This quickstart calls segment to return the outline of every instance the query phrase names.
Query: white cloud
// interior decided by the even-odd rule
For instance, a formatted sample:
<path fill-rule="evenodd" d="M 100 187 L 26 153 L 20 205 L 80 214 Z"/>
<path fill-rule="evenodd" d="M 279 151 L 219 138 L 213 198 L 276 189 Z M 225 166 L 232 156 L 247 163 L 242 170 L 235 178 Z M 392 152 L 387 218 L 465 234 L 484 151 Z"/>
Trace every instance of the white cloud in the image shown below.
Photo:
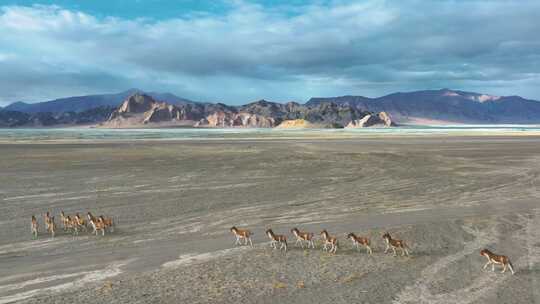
<path fill-rule="evenodd" d="M 241 1 L 234 1 L 232 9 L 223 15 L 195 14 L 184 18 L 163 20 L 136 19 L 130 20 L 112 17 L 99 18 L 82 12 L 67 10 L 57 6 L 4 6 L 0 12 L 0 102 L 19 100 L 38 100 L 75 94 L 115 91 L 131 87 L 172 92 L 194 99 L 217 100 L 239 103 L 263 97 L 277 100 L 306 99 L 313 95 L 363 94 L 378 95 L 389 91 L 440 87 L 477 88 L 483 84 L 495 94 L 530 94 L 532 86 L 537 86 L 540 72 L 540 42 L 537 37 L 539 27 L 535 12 L 540 11 L 540 2 L 524 1 L 517 4 L 494 1 L 466 1 L 408 2 L 402 5 L 397 2 L 373 0 L 359 3 L 343 1 L 294 8 L 294 15 L 284 7 L 270 9 Z M 511 81 L 519 82 L 515 89 L 506 85 Z"/>

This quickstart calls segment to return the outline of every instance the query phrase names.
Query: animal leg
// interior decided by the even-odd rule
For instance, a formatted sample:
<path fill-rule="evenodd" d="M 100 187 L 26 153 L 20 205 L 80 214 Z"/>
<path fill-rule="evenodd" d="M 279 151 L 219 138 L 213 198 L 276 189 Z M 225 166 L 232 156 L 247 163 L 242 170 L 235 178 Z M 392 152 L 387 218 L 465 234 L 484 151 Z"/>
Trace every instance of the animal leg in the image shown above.
<path fill-rule="evenodd" d="M 253 244 L 251 238 L 250 237 L 248 238 L 250 245 L 250 247 L 253 247 Z"/>
<path fill-rule="evenodd" d="M 503 268 L 501 272 L 501 273 L 505 273 L 507 268 L 507 265 L 505 264 L 503 264 Z"/>
<path fill-rule="evenodd" d="M 393 256 L 397 256 L 397 253 L 395 247 L 391 246 L 393 247 L 391 247 L 393 251 Z"/>
<path fill-rule="evenodd" d="M 488 262 L 486 262 L 486 263 L 483 267 L 483 269 L 486 269 L 487 267 L 491 262 L 488 260 Z"/>
<path fill-rule="evenodd" d="M 492 263 L 492 272 L 496 271 L 495 270 L 495 263 Z"/>
<path fill-rule="evenodd" d="M 390 248 L 391 247 L 387 244 L 386 248 L 384 252 L 386 254 Z"/>
<path fill-rule="evenodd" d="M 372 250 L 370 246 L 366 246 L 366 253 L 370 254 L 371 255 L 372 254 Z"/>
<path fill-rule="evenodd" d="M 514 274 L 515 273 L 513 268 L 510 262 L 508 265 L 508 266 L 513 276 Z"/>

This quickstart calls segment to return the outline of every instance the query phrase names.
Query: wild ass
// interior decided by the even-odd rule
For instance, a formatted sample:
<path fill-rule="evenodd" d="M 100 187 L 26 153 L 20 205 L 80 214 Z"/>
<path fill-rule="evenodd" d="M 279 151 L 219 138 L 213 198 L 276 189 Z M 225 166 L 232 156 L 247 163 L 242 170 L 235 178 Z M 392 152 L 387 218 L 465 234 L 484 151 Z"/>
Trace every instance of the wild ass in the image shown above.
<path fill-rule="evenodd" d="M 387 231 L 382 237 L 386 242 L 387 246 L 384 252 L 386 255 L 387 251 L 391 248 L 393 251 L 395 257 L 397 255 L 396 250 L 396 248 L 400 248 L 402 252 L 402 256 L 406 255 L 409 256 L 409 248 L 405 242 L 403 240 L 393 239 Z"/>
<path fill-rule="evenodd" d="M 352 245 L 356 247 L 357 250 L 361 249 L 358 247 L 361 245 L 365 247 L 366 247 L 366 253 L 370 254 L 371 255 L 372 254 L 372 250 L 370 246 L 370 242 L 369 238 L 355 235 L 354 233 L 349 233 L 347 236 L 352 242 L 354 244 Z"/>
<path fill-rule="evenodd" d="M 238 228 L 234 226 L 230 228 L 230 231 L 234 234 L 236 238 L 235 245 L 242 245 L 241 243 L 241 239 L 244 239 L 244 245 L 247 245 L 249 241 L 250 246 L 253 247 L 252 241 L 251 238 L 252 233 L 248 230 L 244 229 L 238 229 Z"/>
<path fill-rule="evenodd" d="M 283 249 L 286 251 L 287 251 L 287 243 L 286 236 L 282 235 L 277 235 L 271 230 L 273 229 L 268 229 L 266 232 L 267 236 L 271 239 L 271 247 L 275 249 L 277 249 L 277 244 L 280 244 L 280 250 Z"/>
<path fill-rule="evenodd" d="M 37 239 L 38 235 L 38 222 L 35 216 L 33 215 L 32 214 L 31 221 L 31 231 L 33 238 Z"/>
<path fill-rule="evenodd" d="M 338 248 L 338 241 L 336 237 L 334 237 L 330 236 L 328 232 L 326 230 L 322 230 L 320 234 L 324 242 L 323 250 L 331 253 L 336 253 Z M 330 245 L 330 250 L 328 251 L 328 245 Z"/>
<path fill-rule="evenodd" d="M 296 227 L 290 230 L 296 238 L 295 246 L 299 243 L 303 249 L 304 247 L 303 243 L 306 242 L 307 244 L 307 248 L 311 248 L 309 247 L 315 248 L 314 239 L 314 234 L 312 233 L 306 232 L 302 232 L 297 229 Z"/>
<path fill-rule="evenodd" d="M 484 265 L 483 269 L 486 269 L 487 266 L 491 264 L 492 266 L 492 271 L 495 271 L 495 264 L 502 265 L 503 267 L 501 273 L 504 273 L 508 267 L 511 271 L 512 275 L 515 273 L 511 262 L 507 256 L 503 255 L 498 255 L 493 253 L 489 250 L 488 249 L 484 249 L 480 251 L 480 255 L 486 257 L 487 261 L 488 262 Z"/>

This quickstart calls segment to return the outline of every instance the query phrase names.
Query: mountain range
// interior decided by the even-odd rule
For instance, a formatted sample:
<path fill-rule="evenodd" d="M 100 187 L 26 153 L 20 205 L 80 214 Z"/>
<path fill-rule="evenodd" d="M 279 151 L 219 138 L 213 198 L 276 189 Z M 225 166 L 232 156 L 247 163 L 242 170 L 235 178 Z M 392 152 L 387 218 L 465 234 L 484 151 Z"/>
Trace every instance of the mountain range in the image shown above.
<path fill-rule="evenodd" d="M 172 104 L 178 104 L 191 103 L 192 101 L 174 95 L 170 93 L 144 92 L 138 89 L 130 89 L 123 92 L 112 94 L 89 95 L 83 96 L 78 96 L 63 98 L 42 102 L 33 103 L 15 102 L 2 109 L 5 110 L 22 112 L 32 114 L 32 113 L 49 112 L 53 113 L 76 112 L 76 113 L 100 107 L 117 107 L 123 100 L 132 95 L 138 93 L 144 93 L 158 100 L 162 100 Z"/>
<path fill-rule="evenodd" d="M 312 98 L 304 104 L 294 102 L 280 103 L 262 100 L 238 106 L 227 105 L 220 103 L 209 103 L 197 102 L 176 96 L 170 93 L 146 92 L 136 89 L 131 89 L 120 93 L 71 97 L 36 103 L 16 102 L 0 109 L 0 127 L 24 127 L 62 125 L 94 125 L 104 127 L 128 127 L 162 125 L 180 125 L 200 127 L 274 127 L 288 120 L 287 125 L 308 125 L 318 127 L 362 127 L 374 125 L 390 126 L 396 124 L 462 123 L 475 124 L 523 124 L 540 123 L 540 102 L 516 96 L 499 96 L 445 89 L 395 93 L 375 98 L 359 96 L 346 96 L 322 98 Z"/>

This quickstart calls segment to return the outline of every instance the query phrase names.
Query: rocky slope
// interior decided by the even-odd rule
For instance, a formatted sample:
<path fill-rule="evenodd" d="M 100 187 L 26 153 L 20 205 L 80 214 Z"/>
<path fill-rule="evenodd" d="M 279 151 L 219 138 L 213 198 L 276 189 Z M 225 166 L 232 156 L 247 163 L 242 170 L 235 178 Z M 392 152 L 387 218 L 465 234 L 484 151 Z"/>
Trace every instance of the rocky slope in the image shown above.
<path fill-rule="evenodd" d="M 389 115 L 385 112 L 381 112 L 377 114 L 366 114 L 363 118 L 351 121 L 347 124 L 346 128 L 360 128 L 376 126 L 383 127 L 388 127 L 395 126 L 395 123 L 390 119 Z"/>
<path fill-rule="evenodd" d="M 0 110 L 0 127 L 48 127 L 55 126 L 78 125 L 93 125 L 107 120 L 115 109 L 114 107 L 104 106 L 78 112 L 65 112 L 61 113 L 41 112 L 31 114 L 18 111 Z"/>
<path fill-rule="evenodd" d="M 263 100 L 237 107 L 228 106 L 221 104 L 211 104 L 189 103 L 178 105 L 173 105 L 162 102 L 155 101 L 151 96 L 137 93 L 129 97 L 113 112 L 108 120 L 100 126 L 107 127 L 135 127 L 143 125 L 181 125 L 199 127 L 218 127 L 223 128 L 234 127 L 267 128 L 275 127 L 287 121 L 282 127 L 294 125 L 293 121 L 306 121 L 301 126 L 334 127 L 343 127 L 352 121 L 361 119 L 369 114 L 354 107 L 328 102 L 321 103 L 313 106 L 300 105 L 292 102 L 285 104 L 276 103 Z M 386 114 L 387 122 L 377 123 L 379 125 L 393 125 Z M 363 124 L 364 127 L 376 125 L 376 123 L 370 124 Z"/>
<path fill-rule="evenodd" d="M 111 114 L 108 120 L 101 125 L 104 127 L 127 127 L 138 126 L 146 124 L 160 123 L 179 124 L 183 123 L 190 118 L 190 115 L 180 109 L 179 107 L 162 102 L 158 102 L 148 95 L 139 93 L 130 96 L 115 110 Z"/>

